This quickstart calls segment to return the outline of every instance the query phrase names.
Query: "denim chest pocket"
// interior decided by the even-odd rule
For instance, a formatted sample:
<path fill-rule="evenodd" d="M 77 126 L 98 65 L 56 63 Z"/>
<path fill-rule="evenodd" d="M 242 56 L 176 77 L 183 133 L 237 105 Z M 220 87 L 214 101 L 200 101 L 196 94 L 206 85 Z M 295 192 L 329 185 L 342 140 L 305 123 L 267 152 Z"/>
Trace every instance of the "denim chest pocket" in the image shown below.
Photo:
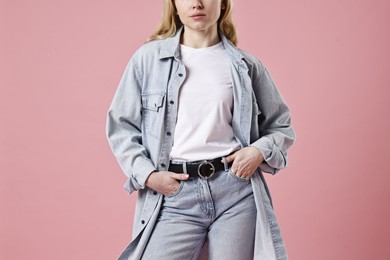
<path fill-rule="evenodd" d="M 153 111 L 158 112 L 159 110 L 163 105 L 165 94 L 166 93 L 161 92 L 159 93 L 150 93 L 142 94 L 142 108 L 145 110 L 149 110 Z"/>
<path fill-rule="evenodd" d="M 142 116 L 144 129 L 149 136 L 158 137 L 158 133 L 160 133 L 159 129 L 161 129 L 161 124 L 163 116 L 163 111 L 165 96 L 165 92 L 159 92 L 157 93 L 145 93 L 141 95 L 142 101 Z"/>

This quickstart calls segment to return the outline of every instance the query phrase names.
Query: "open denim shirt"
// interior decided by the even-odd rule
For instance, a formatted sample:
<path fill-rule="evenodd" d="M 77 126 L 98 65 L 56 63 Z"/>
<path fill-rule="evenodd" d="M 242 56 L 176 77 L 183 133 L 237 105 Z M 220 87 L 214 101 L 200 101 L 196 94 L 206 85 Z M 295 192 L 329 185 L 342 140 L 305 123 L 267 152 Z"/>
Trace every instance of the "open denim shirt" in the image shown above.
<path fill-rule="evenodd" d="M 145 182 L 151 172 L 168 170 L 170 160 L 169 155 L 172 147 L 176 121 L 179 90 L 186 77 L 186 69 L 180 58 L 180 36 L 183 29 L 179 29 L 174 37 L 152 41 L 143 45 L 133 56 L 127 66 L 108 112 L 107 125 L 107 136 L 113 152 L 128 179 L 124 186 L 129 193 L 138 190 L 137 201 L 133 232 L 133 240 L 121 255 L 120 259 L 139 259 L 151 233 L 162 203 L 162 195 L 155 192 L 145 186 Z M 262 153 L 265 159 L 251 179 L 258 213 L 256 227 L 255 254 L 254 259 L 287 259 L 283 241 L 272 207 L 268 190 L 261 172 L 274 174 L 287 166 L 287 151 L 295 139 L 295 134 L 291 124 L 290 111 L 275 85 L 264 65 L 253 56 L 235 47 L 224 35 L 219 35 L 231 60 L 231 74 L 233 82 L 233 90 L 234 104 L 232 126 L 236 138 L 242 147 L 251 146 L 257 147 Z"/>

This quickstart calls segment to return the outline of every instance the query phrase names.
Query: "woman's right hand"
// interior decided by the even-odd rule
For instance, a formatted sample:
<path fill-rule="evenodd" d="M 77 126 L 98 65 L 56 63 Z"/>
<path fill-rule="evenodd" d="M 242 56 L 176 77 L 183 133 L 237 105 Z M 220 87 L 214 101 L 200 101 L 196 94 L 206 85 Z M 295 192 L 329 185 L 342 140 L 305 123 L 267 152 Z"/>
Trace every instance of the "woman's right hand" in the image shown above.
<path fill-rule="evenodd" d="M 150 188 L 166 196 L 172 194 L 177 191 L 180 185 L 180 181 L 186 180 L 190 177 L 189 176 L 188 174 L 178 174 L 173 172 L 165 171 L 161 171 L 159 172 L 155 171 L 150 174 L 146 181 L 145 185 Z"/>

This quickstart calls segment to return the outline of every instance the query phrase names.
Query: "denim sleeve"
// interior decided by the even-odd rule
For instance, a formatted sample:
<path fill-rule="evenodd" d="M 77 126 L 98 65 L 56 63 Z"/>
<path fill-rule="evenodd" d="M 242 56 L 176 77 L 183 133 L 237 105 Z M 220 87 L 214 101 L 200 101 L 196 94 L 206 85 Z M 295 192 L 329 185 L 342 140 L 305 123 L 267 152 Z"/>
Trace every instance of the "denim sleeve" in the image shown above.
<path fill-rule="evenodd" d="M 143 189 L 147 178 L 151 172 L 155 171 L 155 167 L 148 157 L 148 152 L 142 144 L 142 136 L 141 129 L 142 115 L 141 110 L 142 106 L 141 101 L 142 76 L 138 69 L 133 59 L 132 59 L 127 66 L 116 92 L 108 112 L 107 118 L 106 131 L 107 137 L 112 150 L 122 170 L 128 178 L 125 187 L 129 193 L 135 190 Z"/>
<path fill-rule="evenodd" d="M 290 111 L 286 103 L 274 83 L 267 69 L 260 63 L 258 63 L 255 74 L 259 76 L 252 78 L 253 87 L 259 109 L 261 111 L 258 123 L 260 138 L 250 145 L 256 147 L 261 151 L 265 159 L 264 162 L 259 166 L 262 171 L 274 174 L 287 166 L 287 150 L 293 143 L 295 139 L 295 133 L 292 127 Z"/>

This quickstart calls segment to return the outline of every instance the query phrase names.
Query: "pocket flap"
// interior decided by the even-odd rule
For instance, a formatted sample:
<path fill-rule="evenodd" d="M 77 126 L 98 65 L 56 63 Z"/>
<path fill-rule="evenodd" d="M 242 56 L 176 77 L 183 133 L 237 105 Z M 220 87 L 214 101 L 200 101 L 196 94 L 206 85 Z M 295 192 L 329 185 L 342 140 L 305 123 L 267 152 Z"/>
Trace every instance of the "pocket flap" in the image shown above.
<path fill-rule="evenodd" d="M 142 94 L 142 107 L 145 109 L 154 111 L 158 111 L 163 105 L 165 94 L 166 93 L 154 93 L 152 94 Z"/>

